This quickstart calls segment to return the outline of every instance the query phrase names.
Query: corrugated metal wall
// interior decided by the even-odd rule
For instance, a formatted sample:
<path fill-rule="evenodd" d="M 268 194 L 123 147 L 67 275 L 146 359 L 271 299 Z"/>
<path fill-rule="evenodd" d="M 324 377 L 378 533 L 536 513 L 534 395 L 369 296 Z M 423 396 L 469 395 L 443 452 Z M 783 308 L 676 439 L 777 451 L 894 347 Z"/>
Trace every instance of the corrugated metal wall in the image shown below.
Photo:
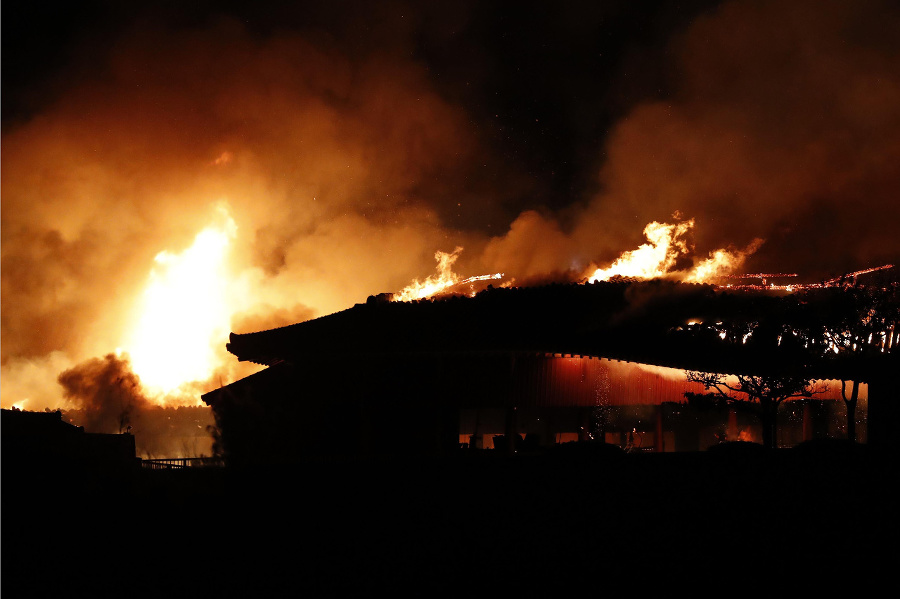
<path fill-rule="evenodd" d="M 683 402 L 685 392 L 704 393 L 703 385 L 688 382 L 684 371 L 675 369 L 597 358 L 547 354 L 516 356 L 512 368 L 512 398 L 515 405 L 527 407 L 564 407 L 658 405 L 664 402 Z M 840 399 L 840 381 L 826 381 L 818 383 L 828 388 L 826 392 L 815 397 L 818 399 L 833 400 Z M 866 398 L 866 385 L 861 386 L 861 400 Z"/>

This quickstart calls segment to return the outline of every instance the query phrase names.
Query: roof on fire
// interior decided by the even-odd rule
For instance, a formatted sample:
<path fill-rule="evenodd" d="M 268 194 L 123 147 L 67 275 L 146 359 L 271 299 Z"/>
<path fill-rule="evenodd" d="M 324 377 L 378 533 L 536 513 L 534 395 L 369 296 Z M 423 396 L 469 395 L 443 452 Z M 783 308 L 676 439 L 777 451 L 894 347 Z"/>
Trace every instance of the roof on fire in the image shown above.
<path fill-rule="evenodd" d="M 460 296 L 410 302 L 391 302 L 372 296 L 367 302 L 333 314 L 280 328 L 247 334 L 231 334 L 227 349 L 241 360 L 268 365 L 315 355 L 361 355 L 377 353 L 506 352 L 550 353 L 595 356 L 697 370 L 746 374 L 796 367 L 801 353 L 771 344 L 726 346 L 685 325 L 690 320 L 727 319 L 763 320 L 767 315 L 782 315 L 792 304 L 787 296 L 762 293 L 734 293 L 710 286 L 656 280 L 639 283 L 607 282 L 588 284 L 562 284 L 525 288 L 490 288 L 470 298 Z"/>

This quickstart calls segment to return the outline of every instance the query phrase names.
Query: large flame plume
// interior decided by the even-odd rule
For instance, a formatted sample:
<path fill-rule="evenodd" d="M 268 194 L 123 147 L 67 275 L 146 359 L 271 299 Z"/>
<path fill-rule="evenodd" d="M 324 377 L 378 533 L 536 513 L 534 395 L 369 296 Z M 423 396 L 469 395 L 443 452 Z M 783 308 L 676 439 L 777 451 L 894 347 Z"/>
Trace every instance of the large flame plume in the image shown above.
<path fill-rule="evenodd" d="M 694 220 L 672 224 L 652 222 L 644 228 L 644 234 L 649 242 L 634 250 L 627 251 L 607 269 L 598 268 L 588 278 L 589 282 L 605 281 L 615 276 L 645 279 L 656 278 L 666 275 L 680 256 L 687 254 L 689 250 L 684 237 L 693 227 Z"/>
<path fill-rule="evenodd" d="M 708 258 L 693 262 L 692 266 L 683 269 L 677 266 L 687 258 L 692 259 L 692 245 L 688 238 L 694 226 L 694 218 L 690 220 L 670 223 L 651 222 L 643 229 L 647 242 L 634 250 L 626 251 L 608 267 L 595 269 L 587 277 L 588 282 L 607 281 L 615 277 L 636 279 L 671 278 L 693 283 L 710 283 L 740 268 L 748 256 L 755 252 L 764 241 L 758 238 L 743 250 L 729 249 L 717 249 L 710 253 Z"/>
<path fill-rule="evenodd" d="M 157 393 L 171 394 L 184 384 L 207 380 L 219 365 L 216 344 L 227 338 L 236 301 L 234 286 L 230 284 L 227 260 L 229 246 L 238 231 L 234 221 L 225 211 L 221 227 L 210 226 L 198 233 L 192 245 L 179 255 L 165 251 L 158 254 L 141 302 L 141 312 L 123 348 L 130 356 L 134 370 L 144 385 Z"/>

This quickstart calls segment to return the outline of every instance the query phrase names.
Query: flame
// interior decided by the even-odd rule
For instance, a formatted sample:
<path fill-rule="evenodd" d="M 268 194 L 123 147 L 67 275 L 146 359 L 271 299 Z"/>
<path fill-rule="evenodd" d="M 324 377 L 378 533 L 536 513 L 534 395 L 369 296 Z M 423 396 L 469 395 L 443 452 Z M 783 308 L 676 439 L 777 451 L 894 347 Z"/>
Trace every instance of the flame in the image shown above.
<path fill-rule="evenodd" d="M 215 342 L 228 335 L 231 312 L 228 305 L 228 276 L 226 260 L 229 246 L 238 228 L 233 220 L 224 210 L 224 224 L 206 228 L 197 234 L 192 245 L 179 255 L 164 251 L 158 254 L 142 299 L 140 315 L 124 346 L 131 359 L 133 369 L 147 389 L 169 394 L 186 383 L 206 380 L 211 376 L 217 363 Z"/>
<path fill-rule="evenodd" d="M 746 430 L 741 430 L 738 435 L 737 439 L 740 441 L 751 442 L 760 442 L 757 436 L 750 431 Z"/>
<path fill-rule="evenodd" d="M 718 277 L 722 277 L 731 273 L 743 265 L 747 257 L 754 253 L 765 241 L 757 237 L 744 250 L 718 249 L 710 253 L 710 257 L 695 265 L 683 280 L 690 283 L 704 283 Z"/>
<path fill-rule="evenodd" d="M 481 281 L 501 279 L 504 273 L 498 273 L 474 276 L 462 279 L 451 268 L 464 248 L 458 246 L 450 253 L 438 251 L 434 254 L 437 261 L 437 273 L 420 282 L 417 278 L 400 292 L 392 295 L 392 301 L 410 301 L 427 298 L 445 292 L 453 287 L 459 287 Z M 474 287 L 470 287 L 468 295 L 475 295 Z"/>
<path fill-rule="evenodd" d="M 614 277 L 624 277 L 642 279 L 669 277 L 692 283 L 705 283 L 717 277 L 722 277 L 742 266 L 747 257 L 756 251 L 764 240 L 756 239 L 743 250 L 727 249 L 718 249 L 710 253 L 708 258 L 697 263 L 690 269 L 677 271 L 673 269 L 680 259 L 689 255 L 690 248 L 686 237 L 694 225 L 694 219 L 682 222 L 670 223 L 651 222 L 644 228 L 644 235 L 648 242 L 635 250 L 625 251 L 608 269 L 596 268 L 587 278 L 588 282 L 607 281 Z"/>
<path fill-rule="evenodd" d="M 641 245 L 638 249 L 624 252 L 608 269 L 597 268 L 588 278 L 588 282 L 606 281 L 615 276 L 649 279 L 664 276 L 675 264 L 679 256 L 688 253 L 687 243 L 683 238 L 695 224 L 693 220 L 672 224 L 652 222 L 645 226 L 644 234 L 649 243 Z"/>

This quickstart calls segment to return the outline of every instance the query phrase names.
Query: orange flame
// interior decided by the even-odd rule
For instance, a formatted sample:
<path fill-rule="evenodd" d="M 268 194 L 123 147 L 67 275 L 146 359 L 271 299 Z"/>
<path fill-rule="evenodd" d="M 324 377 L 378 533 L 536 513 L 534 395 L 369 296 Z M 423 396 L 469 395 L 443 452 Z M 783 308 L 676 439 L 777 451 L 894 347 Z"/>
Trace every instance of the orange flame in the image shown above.
<path fill-rule="evenodd" d="M 754 253 L 761 246 L 764 241 L 758 238 L 753 241 L 743 250 L 718 249 L 710 253 L 710 257 L 696 265 L 686 275 L 683 279 L 685 282 L 698 283 L 708 282 L 712 279 L 730 274 L 743 265 L 747 257 Z"/>
<path fill-rule="evenodd" d="M 645 227 L 644 234 L 648 242 L 634 250 L 626 251 L 607 269 L 597 268 L 587 276 L 588 282 L 607 281 L 614 277 L 622 277 L 642 279 L 669 277 L 692 283 L 705 283 L 714 278 L 723 276 L 742 266 L 746 258 L 757 250 L 764 240 L 756 239 L 744 250 L 718 249 L 710 253 L 708 258 L 697 263 L 692 268 L 685 270 L 673 270 L 679 259 L 690 254 L 691 249 L 686 238 L 694 225 L 694 219 L 672 224 L 653 221 Z"/>
<path fill-rule="evenodd" d="M 645 244 L 634 250 L 626 251 L 607 269 L 597 268 L 588 278 L 589 282 L 605 281 L 615 276 L 648 279 L 662 277 L 674 266 L 679 256 L 688 253 L 688 247 L 684 237 L 694 225 L 694 220 L 672 224 L 652 222 L 645 227 L 644 234 L 649 243 Z"/>
<path fill-rule="evenodd" d="M 150 279 L 143 295 L 140 314 L 123 348 L 130 356 L 134 371 L 140 378 L 144 386 L 157 394 L 170 394 L 187 383 L 208 380 L 217 365 L 215 343 L 228 335 L 231 313 L 229 283 L 226 260 L 229 244 L 236 234 L 236 224 L 225 211 L 225 223 L 218 227 L 208 227 L 199 233 L 190 247 L 180 254 L 161 252 L 155 258 L 156 265 L 150 273 Z"/>
<path fill-rule="evenodd" d="M 760 442 L 759 438 L 755 435 L 754 435 L 752 431 L 745 430 L 741 430 L 738 436 L 738 441 L 753 442 Z"/>
<path fill-rule="evenodd" d="M 481 281 L 501 279 L 504 273 L 498 273 L 474 276 L 462 279 L 451 268 L 464 248 L 458 246 L 450 253 L 439 251 L 434 254 L 437 261 L 437 273 L 420 282 L 417 278 L 400 292 L 392 295 L 392 301 L 411 301 L 431 297 L 446 292 L 454 287 L 460 287 Z M 474 295 L 474 288 L 470 287 L 467 294 Z"/>

